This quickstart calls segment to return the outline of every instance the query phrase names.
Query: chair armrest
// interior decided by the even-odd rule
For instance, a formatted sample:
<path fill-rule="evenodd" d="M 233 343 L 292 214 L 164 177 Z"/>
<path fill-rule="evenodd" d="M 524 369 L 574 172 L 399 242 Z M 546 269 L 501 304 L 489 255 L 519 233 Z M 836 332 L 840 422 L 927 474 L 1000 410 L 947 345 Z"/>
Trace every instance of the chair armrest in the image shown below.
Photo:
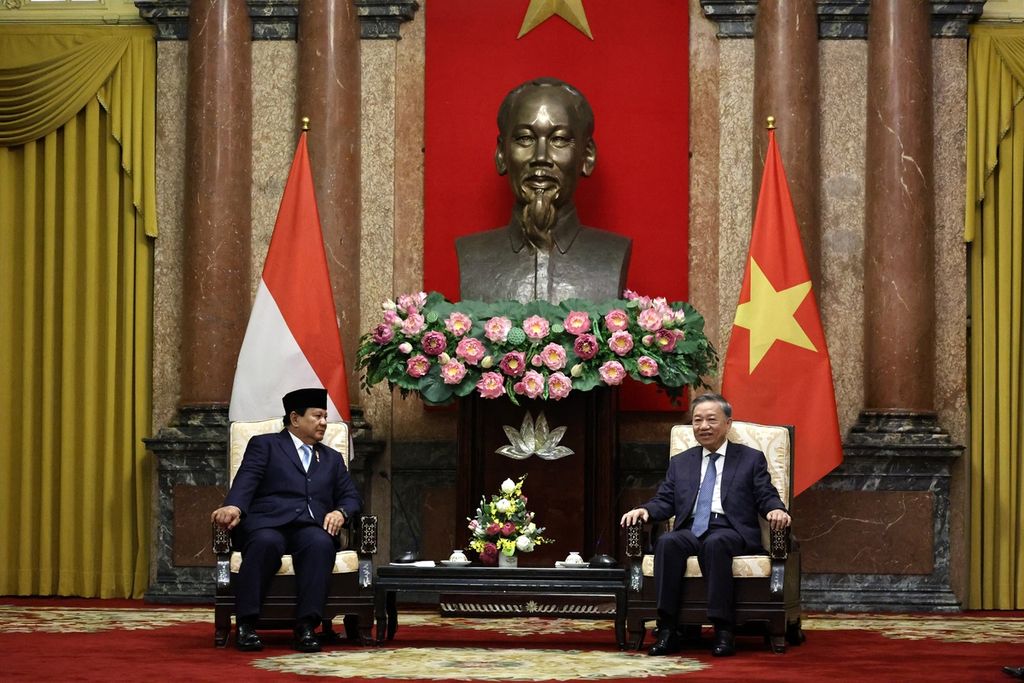
<path fill-rule="evenodd" d="M 769 555 L 772 560 L 786 560 L 790 551 L 792 542 L 791 527 L 787 527 L 783 529 L 769 531 Z"/>
<path fill-rule="evenodd" d="M 356 534 L 358 553 L 362 555 L 374 555 L 378 550 L 378 517 L 375 515 L 361 515 L 354 525 Z"/>
<path fill-rule="evenodd" d="M 212 551 L 219 557 L 231 554 L 231 537 L 230 530 L 217 523 L 212 523 Z"/>

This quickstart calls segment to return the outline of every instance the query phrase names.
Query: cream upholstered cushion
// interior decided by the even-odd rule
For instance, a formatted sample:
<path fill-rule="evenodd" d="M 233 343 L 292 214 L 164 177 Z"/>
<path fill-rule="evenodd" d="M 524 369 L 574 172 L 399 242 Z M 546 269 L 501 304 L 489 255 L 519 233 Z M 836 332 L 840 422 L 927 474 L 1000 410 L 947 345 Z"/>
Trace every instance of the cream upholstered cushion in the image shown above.
<path fill-rule="evenodd" d="M 792 444 L 789 429 L 783 426 L 765 425 L 749 422 L 734 421 L 726 439 L 730 441 L 746 445 L 765 453 L 769 474 L 784 504 L 789 507 Z M 738 578 L 767 577 L 770 573 L 770 558 L 766 555 L 736 556 L 733 561 L 733 576 Z M 672 428 L 670 438 L 670 456 L 674 456 L 698 445 L 691 425 L 677 425 Z M 687 559 L 686 577 L 702 576 L 696 556 Z M 642 566 L 644 575 L 653 576 L 654 557 L 647 554 L 643 559 Z M 766 548 L 769 543 L 769 528 L 766 520 L 761 519 L 762 543 Z"/>
<path fill-rule="evenodd" d="M 283 417 L 278 417 L 261 421 L 247 422 L 233 422 L 230 427 L 229 448 L 229 482 L 232 482 L 241 463 L 247 445 L 252 436 L 280 432 L 284 427 Z M 343 422 L 330 422 L 327 426 L 322 443 L 340 452 L 347 467 L 350 457 L 348 424 Z M 332 573 L 346 573 L 358 571 L 358 557 L 356 551 L 342 550 L 337 553 Z M 290 575 L 294 573 L 292 557 L 284 554 L 278 575 Z M 242 561 L 240 552 L 232 552 L 230 565 L 232 573 L 237 573 Z"/>

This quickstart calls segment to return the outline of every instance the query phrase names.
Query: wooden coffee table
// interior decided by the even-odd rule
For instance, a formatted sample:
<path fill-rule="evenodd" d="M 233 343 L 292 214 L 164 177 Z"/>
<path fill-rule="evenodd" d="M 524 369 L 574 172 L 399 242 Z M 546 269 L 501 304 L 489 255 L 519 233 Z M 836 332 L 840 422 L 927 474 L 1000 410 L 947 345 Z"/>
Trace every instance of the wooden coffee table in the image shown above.
<path fill-rule="evenodd" d="M 478 566 L 462 567 L 425 567 L 391 565 L 378 567 L 374 590 L 375 594 L 376 639 L 378 643 L 393 639 L 398 625 L 396 597 L 403 592 L 434 593 L 449 595 L 524 595 L 534 597 L 551 597 L 574 596 L 595 597 L 614 596 L 616 606 L 614 615 L 616 639 L 620 650 L 625 648 L 625 626 L 627 594 L 624 569 L 618 568 L 613 569 L 569 568 L 522 568 L 504 569 Z M 574 618 L 607 618 L 609 614 L 595 614 L 591 612 L 564 615 Z M 495 614 L 495 616 L 522 616 L 511 614 Z"/>

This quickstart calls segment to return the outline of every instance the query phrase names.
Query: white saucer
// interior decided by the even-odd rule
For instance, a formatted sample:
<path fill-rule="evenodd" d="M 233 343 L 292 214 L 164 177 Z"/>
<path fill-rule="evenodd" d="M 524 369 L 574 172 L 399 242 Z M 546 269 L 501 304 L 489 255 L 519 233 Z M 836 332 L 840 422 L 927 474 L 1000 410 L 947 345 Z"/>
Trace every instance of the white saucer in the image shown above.
<path fill-rule="evenodd" d="M 554 565 L 558 568 L 585 568 L 589 567 L 589 562 L 577 563 L 570 563 L 562 561 L 556 561 Z"/>
<path fill-rule="evenodd" d="M 445 566 L 454 567 L 462 567 L 471 565 L 473 563 L 470 561 L 459 561 L 445 560 L 441 560 L 440 563 Z"/>

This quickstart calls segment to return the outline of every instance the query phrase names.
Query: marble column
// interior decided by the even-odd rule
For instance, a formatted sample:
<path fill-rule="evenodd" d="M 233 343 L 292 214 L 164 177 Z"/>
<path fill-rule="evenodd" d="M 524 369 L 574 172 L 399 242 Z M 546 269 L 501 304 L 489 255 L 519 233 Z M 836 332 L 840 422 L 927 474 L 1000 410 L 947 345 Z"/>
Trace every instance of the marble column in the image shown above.
<path fill-rule="evenodd" d="M 960 605 L 951 589 L 949 521 L 951 464 L 963 451 L 940 426 L 934 411 L 935 322 L 933 246 L 933 120 L 930 3 L 895 0 L 872 0 L 868 36 L 864 297 L 865 407 L 844 441 L 844 463 L 796 501 L 802 510 L 817 510 L 817 515 L 807 515 L 798 536 L 804 539 L 802 597 L 805 608 L 830 610 L 955 611 Z"/>
<path fill-rule="evenodd" d="M 360 20 L 353 0 L 312 0 L 300 3 L 297 34 L 299 58 L 297 115 L 310 117 L 310 129 L 307 137 L 318 205 L 348 374 L 350 402 L 358 403 L 361 395 L 355 370 L 355 354 L 361 329 L 359 310 L 361 214 L 360 173 L 361 70 L 360 57 Z"/>
<path fill-rule="evenodd" d="M 933 257 L 933 162 L 932 63 L 929 3 L 898 0 L 873 0 L 868 31 L 868 72 L 866 166 L 864 291 L 865 295 L 865 408 L 879 410 L 931 411 L 934 407 L 934 333 L 935 325 Z"/>
<path fill-rule="evenodd" d="M 157 463 L 158 498 L 155 504 L 156 531 L 155 548 L 156 578 L 147 591 L 146 599 L 164 602 L 207 601 L 213 593 L 210 512 L 221 503 L 226 492 L 227 416 L 235 366 L 251 307 L 251 209 L 252 159 L 251 22 L 245 0 L 192 0 L 189 12 L 188 83 L 186 138 L 185 246 L 182 289 L 183 313 L 180 410 L 174 423 L 146 442 Z"/>
<path fill-rule="evenodd" d="M 225 403 L 229 402 L 236 360 L 250 313 L 252 140 L 251 24 L 244 0 L 198 0 L 190 4 L 188 66 L 188 105 L 186 129 L 186 191 L 185 226 L 186 236 L 183 291 L 184 308 L 181 391 L 181 405 Z"/>
<path fill-rule="evenodd" d="M 776 138 L 785 168 L 811 276 L 816 287 L 821 284 L 819 182 L 821 175 L 820 156 L 818 26 L 815 0 L 778 0 L 759 4 L 754 26 L 754 51 L 753 150 L 753 200 L 756 207 L 767 148 L 766 117 L 775 116 Z"/>

